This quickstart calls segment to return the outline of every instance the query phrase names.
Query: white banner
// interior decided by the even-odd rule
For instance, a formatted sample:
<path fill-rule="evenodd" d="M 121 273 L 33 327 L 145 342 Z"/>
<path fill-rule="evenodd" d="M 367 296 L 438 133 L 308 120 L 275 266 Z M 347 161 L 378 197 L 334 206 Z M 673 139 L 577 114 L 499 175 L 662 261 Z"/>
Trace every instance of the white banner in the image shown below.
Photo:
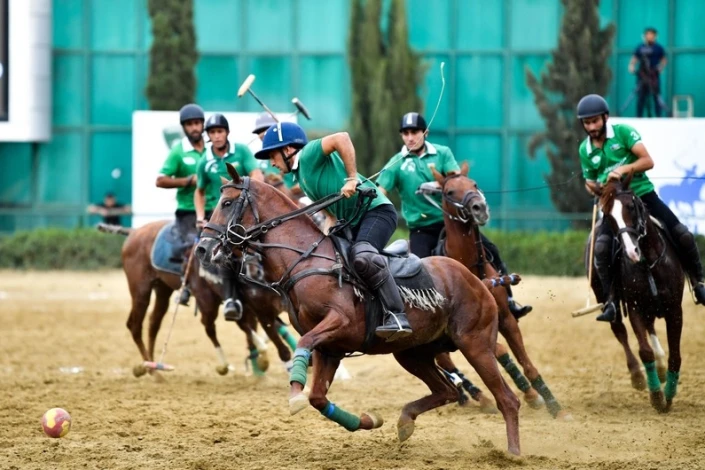
<path fill-rule="evenodd" d="M 183 134 L 179 121 L 179 113 L 175 111 L 135 111 L 132 116 L 132 227 L 139 227 L 154 220 L 173 219 L 176 208 L 176 189 L 157 188 L 155 182 L 172 146 L 182 138 Z M 230 112 L 223 112 L 230 125 L 229 139 L 233 142 L 246 144 L 255 152 L 261 148 L 261 143 L 258 137 L 252 133 L 258 113 Z M 296 117 L 290 113 L 277 113 L 277 117 L 282 121 L 297 122 Z M 214 113 L 205 113 L 207 118 Z"/>
<path fill-rule="evenodd" d="M 623 123 L 632 126 L 639 132 L 646 147 L 655 163 L 654 168 L 647 173 L 660 197 L 674 212 L 694 233 L 705 234 L 705 118 L 618 118 L 609 118 L 610 123 Z"/>

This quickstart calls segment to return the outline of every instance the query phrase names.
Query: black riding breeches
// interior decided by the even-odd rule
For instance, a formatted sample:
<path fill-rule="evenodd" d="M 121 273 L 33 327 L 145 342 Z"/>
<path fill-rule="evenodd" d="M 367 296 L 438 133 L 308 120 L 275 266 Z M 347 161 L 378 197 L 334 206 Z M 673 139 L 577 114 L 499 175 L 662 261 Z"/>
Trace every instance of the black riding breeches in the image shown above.
<path fill-rule="evenodd" d="M 389 204 L 384 204 L 367 211 L 355 228 L 352 229 L 353 237 L 353 243 L 367 242 L 376 248 L 379 252 L 383 251 L 397 227 L 397 212 L 393 205 Z"/>
<path fill-rule="evenodd" d="M 440 234 L 444 227 L 444 223 L 439 223 L 417 228 L 410 231 L 410 251 L 412 253 L 420 258 L 431 256 L 438 243 Z"/>

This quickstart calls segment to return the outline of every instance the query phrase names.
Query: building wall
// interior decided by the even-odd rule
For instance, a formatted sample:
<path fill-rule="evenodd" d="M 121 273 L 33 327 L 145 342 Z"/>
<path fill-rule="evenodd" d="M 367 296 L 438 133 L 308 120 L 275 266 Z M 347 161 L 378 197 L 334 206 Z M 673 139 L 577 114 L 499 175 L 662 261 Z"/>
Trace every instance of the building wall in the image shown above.
<path fill-rule="evenodd" d="M 148 72 L 151 32 L 146 0 L 54 0 L 53 139 L 49 144 L 0 144 L 0 232 L 50 225 L 71 226 L 96 222 L 84 215 L 86 204 L 99 201 L 107 190 L 115 192 L 121 201 L 129 202 L 131 191 L 131 113 L 149 107 L 144 94 Z M 451 145 L 459 159 L 471 161 L 473 175 L 487 193 L 495 217 L 506 228 L 561 228 L 567 224 L 555 218 L 547 190 L 500 193 L 492 191 L 540 186 L 549 167 L 544 155 L 529 160 L 525 149 L 529 136 L 543 125 L 524 80 L 524 67 L 540 72 L 556 42 L 562 11 L 559 0 L 406 0 L 412 46 L 421 52 L 429 65 L 423 89 L 426 113 L 430 117 L 441 87 L 439 62 L 446 61 L 447 90 L 434 123 L 430 140 Z M 314 115 L 308 129 L 344 130 L 350 111 L 350 84 L 346 53 L 349 0 L 194 0 L 198 46 L 201 56 L 196 71 L 198 82 L 197 101 L 207 110 L 258 111 L 253 99 L 236 99 L 236 89 L 249 72 L 257 75 L 254 90 L 273 109 L 289 110 L 291 97 L 299 96 Z M 673 94 L 691 94 L 695 98 L 695 116 L 705 116 L 705 41 L 700 20 L 705 14 L 705 3 L 700 0 L 650 0 L 647 10 L 642 0 L 601 0 L 599 9 L 604 22 L 613 21 L 619 26 L 612 61 L 615 77 L 609 100 L 614 109 L 626 101 L 635 83 L 625 68 L 645 26 L 655 26 L 670 60 L 661 86 L 667 103 Z M 634 115 L 634 103 L 624 115 Z"/>

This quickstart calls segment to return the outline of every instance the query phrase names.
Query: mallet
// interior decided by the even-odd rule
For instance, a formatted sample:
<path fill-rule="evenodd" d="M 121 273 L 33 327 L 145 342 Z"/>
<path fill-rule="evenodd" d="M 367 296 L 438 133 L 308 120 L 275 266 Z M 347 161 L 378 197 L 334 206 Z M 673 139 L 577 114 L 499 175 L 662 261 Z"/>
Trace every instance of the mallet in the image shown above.
<path fill-rule="evenodd" d="M 249 93 L 276 122 L 279 122 L 279 120 L 276 116 L 259 98 L 252 90 L 251 87 L 256 78 L 254 74 L 250 74 L 244 81 L 241 85 L 239 89 L 237 95 L 240 99 L 245 93 Z M 281 133 L 281 126 L 278 126 L 279 141 L 283 140 Z"/>
<path fill-rule="evenodd" d="M 303 115 L 307 120 L 311 120 L 311 117 L 307 109 L 301 101 L 296 97 L 294 97 L 291 101 L 297 109 L 297 110 L 293 115 L 299 114 L 299 113 Z"/>
<path fill-rule="evenodd" d="M 600 303 L 590 306 L 592 283 L 593 261 L 595 238 L 595 229 L 597 212 L 598 202 L 597 198 L 595 198 L 592 216 L 592 224 L 590 236 L 590 244 L 588 260 L 588 285 L 586 305 L 584 308 L 574 311 L 570 314 L 574 318 L 592 313 L 603 308 L 604 304 Z"/>

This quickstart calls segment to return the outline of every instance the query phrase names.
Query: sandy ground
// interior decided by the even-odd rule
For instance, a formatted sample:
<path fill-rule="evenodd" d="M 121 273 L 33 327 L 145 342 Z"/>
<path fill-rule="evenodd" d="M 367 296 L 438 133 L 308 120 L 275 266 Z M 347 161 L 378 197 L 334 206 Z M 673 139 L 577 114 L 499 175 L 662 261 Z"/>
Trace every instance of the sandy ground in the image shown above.
<path fill-rule="evenodd" d="M 686 300 L 680 389 L 671 414 L 659 415 L 649 405 L 647 393 L 632 390 L 622 351 L 606 325 L 596 323 L 591 316 L 572 319 L 569 312 L 585 304 L 585 280 L 528 277 L 517 290 L 517 298 L 536 307 L 521 324 L 530 354 L 555 395 L 573 414 L 574 422 L 555 422 L 546 411 L 521 407 L 522 458 L 507 456 L 504 423 L 499 415 L 482 415 L 476 406 L 463 407 L 453 404 L 430 412 L 418 418 L 415 435 L 401 446 L 396 439 L 396 421 L 403 404 L 427 394 L 425 386 L 398 366 L 391 356 L 352 358 L 344 361 L 354 378 L 333 384 L 329 398 L 351 412 L 377 411 L 387 420 L 382 429 L 349 433 L 311 409 L 291 417 L 287 405 L 287 375 L 271 350 L 272 367 L 264 379 L 246 375 L 244 364 L 246 351 L 242 334 L 234 325 L 219 321 L 221 340 L 235 370 L 223 378 L 215 373 L 216 355 L 193 312 L 180 311 L 165 361 L 178 367 L 160 384 L 150 377 L 134 378 L 131 371 L 140 358 L 125 325 L 130 297 L 121 271 L 94 273 L 0 273 L 0 468 L 5 469 L 295 469 L 483 469 L 517 467 L 528 469 L 705 469 L 705 399 L 699 392 L 705 381 L 705 367 L 696 360 L 705 354 L 705 310 Z M 62 406 L 73 415 L 73 429 L 64 439 L 51 439 L 43 435 L 39 422 L 44 410 Z M 456 352 L 455 359 L 483 389 L 476 375 Z M 666 348 L 663 321 L 656 326 Z"/>

